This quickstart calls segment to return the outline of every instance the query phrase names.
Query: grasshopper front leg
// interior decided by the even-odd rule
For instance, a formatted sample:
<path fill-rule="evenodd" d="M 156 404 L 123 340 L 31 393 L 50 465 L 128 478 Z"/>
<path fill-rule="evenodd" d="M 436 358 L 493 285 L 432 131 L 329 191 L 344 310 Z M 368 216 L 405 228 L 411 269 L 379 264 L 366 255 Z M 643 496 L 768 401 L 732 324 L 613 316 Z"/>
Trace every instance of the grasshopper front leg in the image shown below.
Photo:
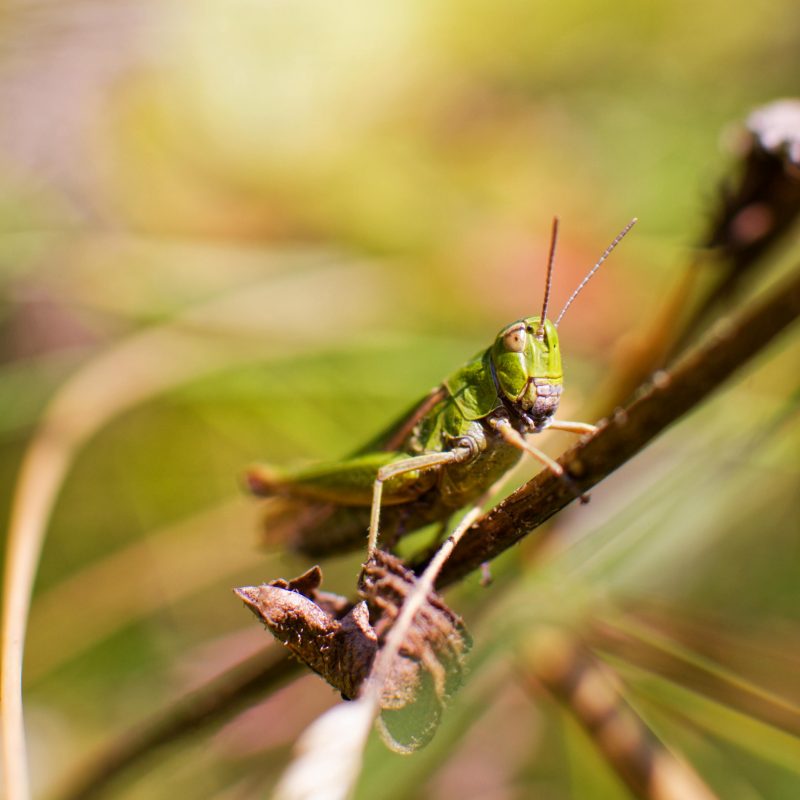
<path fill-rule="evenodd" d="M 559 430 L 579 434 L 593 434 L 598 430 L 597 426 L 587 423 L 573 421 L 553 420 L 547 426 L 548 429 Z"/>
<path fill-rule="evenodd" d="M 501 417 L 499 418 L 490 420 L 490 424 L 501 436 L 505 441 L 520 450 L 527 453 L 548 469 L 559 478 L 564 478 L 564 469 L 560 464 L 549 456 L 526 440 L 524 436 L 515 429 L 507 418 Z"/>
<path fill-rule="evenodd" d="M 515 429 L 507 418 L 500 417 L 490 420 L 490 424 L 502 437 L 505 441 L 522 451 L 529 454 L 563 482 L 575 495 L 582 503 L 587 503 L 589 498 L 577 490 L 571 479 L 560 464 L 538 448 L 533 445 L 521 434 Z M 566 423 L 571 425 L 580 423 Z M 552 423 L 549 427 L 553 427 Z"/>
<path fill-rule="evenodd" d="M 472 458 L 473 452 L 469 447 L 456 447 L 451 450 L 412 457 L 383 466 L 379 469 L 373 485 L 373 490 L 368 537 L 368 551 L 367 558 L 371 557 L 376 546 L 378 538 L 381 502 L 384 482 L 394 477 L 410 472 L 417 471 L 421 472 L 440 468 L 445 465 L 464 462 Z"/>

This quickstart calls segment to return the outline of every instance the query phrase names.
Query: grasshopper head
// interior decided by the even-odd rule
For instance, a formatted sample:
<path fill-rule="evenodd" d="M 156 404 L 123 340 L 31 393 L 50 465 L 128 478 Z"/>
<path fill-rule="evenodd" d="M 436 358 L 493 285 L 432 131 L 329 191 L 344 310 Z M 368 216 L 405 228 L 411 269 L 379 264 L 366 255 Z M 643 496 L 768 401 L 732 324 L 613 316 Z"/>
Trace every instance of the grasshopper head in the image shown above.
<path fill-rule="evenodd" d="M 523 319 L 510 325 L 499 333 L 490 352 L 496 382 L 506 401 L 514 407 L 531 431 L 540 431 L 548 425 L 557 409 L 562 391 L 563 374 L 557 327 L 567 310 L 591 278 L 637 221 L 633 218 L 615 238 L 570 297 L 553 323 L 547 317 L 558 228 L 558 219 L 554 217 L 552 229 L 543 303 L 540 315 Z"/>
<path fill-rule="evenodd" d="M 563 373 L 558 335 L 553 323 L 546 319 L 542 325 L 540 316 L 535 316 L 518 321 L 508 326 L 499 333 L 491 350 L 491 357 L 498 385 L 506 400 L 512 404 L 534 431 L 545 428 L 557 409 L 562 390 Z"/>

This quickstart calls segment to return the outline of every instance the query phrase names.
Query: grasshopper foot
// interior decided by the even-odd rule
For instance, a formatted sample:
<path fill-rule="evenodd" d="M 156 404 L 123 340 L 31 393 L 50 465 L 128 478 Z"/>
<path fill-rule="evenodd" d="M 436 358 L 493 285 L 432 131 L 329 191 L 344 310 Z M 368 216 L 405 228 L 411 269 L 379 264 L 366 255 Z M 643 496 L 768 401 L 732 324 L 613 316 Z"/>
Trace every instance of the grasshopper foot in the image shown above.
<path fill-rule="evenodd" d="M 590 497 L 589 493 L 580 490 L 572 477 L 565 471 L 557 475 L 559 477 L 571 492 L 581 505 L 587 505 L 590 501 Z"/>
<path fill-rule="evenodd" d="M 274 494 L 276 482 L 276 475 L 268 468 L 262 465 L 255 465 L 247 469 L 243 477 L 244 485 L 247 491 L 256 496 L 265 497 L 270 496 Z"/>

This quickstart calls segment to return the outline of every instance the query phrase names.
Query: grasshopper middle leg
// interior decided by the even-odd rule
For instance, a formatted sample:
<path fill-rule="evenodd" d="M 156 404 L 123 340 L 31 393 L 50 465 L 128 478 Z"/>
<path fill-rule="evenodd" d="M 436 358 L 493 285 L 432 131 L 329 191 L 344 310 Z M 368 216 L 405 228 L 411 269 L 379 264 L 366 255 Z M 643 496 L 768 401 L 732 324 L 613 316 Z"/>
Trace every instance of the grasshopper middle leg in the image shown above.
<path fill-rule="evenodd" d="M 399 475 L 414 471 L 425 471 L 439 468 L 445 465 L 457 463 L 462 463 L 472 457 L 472 450 L 467 447 L 456 447 L 451 450 L 411 457 L 383 466 L 379 469 L 373 485 L 373 490 L 368 539 L 368 559 L 372 554 L 378 541 L 381 502 L 384 482 Z"/>

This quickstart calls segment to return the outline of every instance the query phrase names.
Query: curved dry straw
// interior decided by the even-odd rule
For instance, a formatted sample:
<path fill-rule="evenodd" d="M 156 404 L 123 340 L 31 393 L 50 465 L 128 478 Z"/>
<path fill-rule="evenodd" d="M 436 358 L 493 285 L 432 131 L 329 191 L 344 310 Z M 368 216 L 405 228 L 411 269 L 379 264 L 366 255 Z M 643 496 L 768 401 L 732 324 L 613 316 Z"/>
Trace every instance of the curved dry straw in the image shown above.
<path fill-rule="evenodd" d="M 24 456 L 13 496 L 8 535 L 4 588 L 2 656 L 2 733 L 6 800 L 28 800 L 30 792 L 22 700 L 23 653 L 32 591 L 48 523 L 67 473 L 81 448 L 114 417 L 150 398 L 206 374 L 265 357 L 273 347 L 281 354 L 317 345 L 316 327 L 312 330 L 289 311 L 301 306 L 330 332 L 343 336 L 368 324 L 381 314 L 380 296 L 365 269 L 344 267 L 287 276 L 285 287 L 275 280 L 252 285 L 181 315 L 172 322 L 135 335 L 87 363 L 60 388 L 48 406 Z M 344 282 L 363 295 L 351 306 L 326 302 Z M 360 318 L 353 308 L 363 311 Z"/>

